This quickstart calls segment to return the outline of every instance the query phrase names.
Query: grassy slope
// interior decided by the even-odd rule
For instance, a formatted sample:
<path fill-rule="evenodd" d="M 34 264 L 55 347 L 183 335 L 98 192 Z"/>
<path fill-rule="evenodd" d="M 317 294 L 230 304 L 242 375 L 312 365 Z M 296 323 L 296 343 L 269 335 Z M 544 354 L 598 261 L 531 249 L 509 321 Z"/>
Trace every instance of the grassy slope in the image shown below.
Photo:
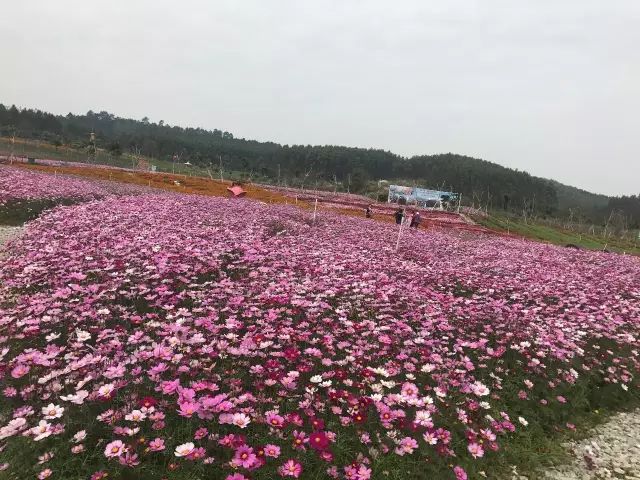
<path fill-rule="evenodd" d="M 601 250 L 605 249 L 621 253 L 640 255 L 640 241 L 634 241 L 612 237 L 606 239 L 600 236 L 579 233 L 537 223 L 525 222 L 520 219 L 509 218 L 498 214 L 493 214 L 486 218 L 478 217 L 473 219 L 479 224 L 492 229 L 518 235 L 535 240 L 560 245 L 574 244 L 586 249 Z"/>

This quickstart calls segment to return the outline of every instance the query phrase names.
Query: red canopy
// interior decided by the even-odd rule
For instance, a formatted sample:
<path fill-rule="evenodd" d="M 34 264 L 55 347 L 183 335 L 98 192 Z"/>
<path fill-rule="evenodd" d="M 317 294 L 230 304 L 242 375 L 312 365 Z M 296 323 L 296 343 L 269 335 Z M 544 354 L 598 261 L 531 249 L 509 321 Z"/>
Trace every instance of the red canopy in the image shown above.
<path fill-rule="evenodd" d="M 230 196 L 236 197 L 240 197 L 244 196 L 247 192 L 243 190 L 240 186 L 234 186 L 226 188 L 228 192 L 229 191 Z"/>

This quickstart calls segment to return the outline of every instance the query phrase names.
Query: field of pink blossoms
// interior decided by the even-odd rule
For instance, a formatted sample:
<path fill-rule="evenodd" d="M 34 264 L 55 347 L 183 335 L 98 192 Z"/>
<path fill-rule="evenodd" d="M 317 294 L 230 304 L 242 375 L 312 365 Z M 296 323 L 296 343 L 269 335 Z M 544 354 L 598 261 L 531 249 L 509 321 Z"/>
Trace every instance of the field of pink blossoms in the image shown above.
<path fill-rule="evenodd" d="M 265 205 L 250 201 L 167 194 L 115 198 L 57 209 L 28 224 L 23 236 L 6 246 L 0 276 L 0 478 L 93 479 L 348 479 L 477 478 L 493 470 L 515 442 L 570 429 L 575 412 L 622 403 L 638 396 L 640 320 L 640 260 L 635 257 L 567 249 L 520 240 L 462 232 L 408 231 L 395 252 L 396 226 L 324 213 L 313 223 L 308 212 L 293 207 Z"/>
<path fill-rule="evenodd" d="M 0 208 L 10 202 L 40 200 L 56 200 L 63 199 L 80 201 L 101 198 L 111 195 L 131 195 L 143 193 L 149 193 L 150 189 L 141 186 L 105 181 L 84 179 L 67 175 L 53 175 L 11 166 L 0 164 Z"/>

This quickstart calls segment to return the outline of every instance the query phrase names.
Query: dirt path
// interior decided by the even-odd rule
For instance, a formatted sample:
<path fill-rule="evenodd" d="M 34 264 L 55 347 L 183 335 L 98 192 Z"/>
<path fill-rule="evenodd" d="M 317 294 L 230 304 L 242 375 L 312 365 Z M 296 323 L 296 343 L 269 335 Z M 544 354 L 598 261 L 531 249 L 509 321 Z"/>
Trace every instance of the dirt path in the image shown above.
<path fill-rule="evenodd" d="M 0 248 L 4 243 L 18 235 L 21 230 L 21 227 L 17 227 L 1 226 L 0 224 Z"/>
<path fill-rule="evenodd" d="M 547 471 L 544 477 L 547 480 L 584 480 L 617 479 L 640 480 L 640 409 L 635 411 L 616 414 L 603 424 L 595 427 L 588 438 L 575 442 L 570 442 L 566 446 L 574 460 L 571 464 L 556 467 Z"/>

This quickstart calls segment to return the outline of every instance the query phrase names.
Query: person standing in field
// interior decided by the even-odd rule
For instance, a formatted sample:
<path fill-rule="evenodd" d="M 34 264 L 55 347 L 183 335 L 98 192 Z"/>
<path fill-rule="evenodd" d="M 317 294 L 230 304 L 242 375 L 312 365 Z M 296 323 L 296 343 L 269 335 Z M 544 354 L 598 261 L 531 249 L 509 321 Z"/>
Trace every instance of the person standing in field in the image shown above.
<path fill-rule="evenodd" d="M 421 222 L 421 218 L 420 211 L 416 210 L 413 215 L 411 221 L 410 227 L 412 227 L 418 229 Z"/>
<path fill-rule="evenodd" d="M 402 208 L 400 206 L 395 213 L 394 215 L 395 217 L 396 224 L 401 225 L 403 220 L 404 214 L 404 212 Z"/>
<path fill-rule="evenodd" d="M 367 218 L 372 218 L 372 213 L 371 204 L 369 204 L 366 209 L 365 212 L 366 219 Z"/>

